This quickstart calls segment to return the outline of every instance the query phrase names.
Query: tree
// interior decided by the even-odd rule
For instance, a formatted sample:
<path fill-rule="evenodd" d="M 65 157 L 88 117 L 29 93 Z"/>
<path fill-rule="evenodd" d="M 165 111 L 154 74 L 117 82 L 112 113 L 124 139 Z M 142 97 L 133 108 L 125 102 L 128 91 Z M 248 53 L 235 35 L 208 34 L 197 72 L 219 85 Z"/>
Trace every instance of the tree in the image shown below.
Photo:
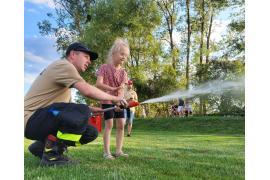
<path fill-rule="evenodd" d="M 178 51 L 175 45 L 173 38 L 173 32 L 174 32 L 177 21 L 177 15 L 178 5 L 176 0 L 158 0 L 157 3 L 157 4 L 161 11 L 165 20 L 166 25 L 169 36 L 170 53 L 172 58 L 172 65 L 173 69 L 176 69 L 176 59 L 178 55 Z M 166 41 L 166 38 L 165 39 Z"/>
<path fill-rule="evenodd" d="M 167 93 L 184 88 L 188 89 L 214 78 L 218 78 L 227 71 L 221 68 L 224 65 L 218 65 L 212 61 L 226 61 L 227 59 L 244 60 L 244 25 L 243 10 L 244 0 L 194 0 L 196 1 L 184 0 L 179 1 L 173 0 L 158 0 L 154 1 L 144 0 L 101 0 L 97 1 L 91 0 L 54 0 L 56 6 L 54 14 L 48 14 L 48 18 L 38 23 L 41 34 L 45 35 L 52 34 L 57 38 L 57 45 L 58 51 L 65 50 L 68 44 L 74 41 L 80 41 L 99 53 L 99 60 L 93 63 L 82 76 L 91 84 L 95 84 L 96 78 L 95 73 L 100 64 L 105 62 L 108 51 L 116 37 L 121 37 L 125 38 L 129 41 L 130 49 L 130 58 L 125 67 L 130 78 L 134 79 L 134 85 L 139 95 L 140 101 L 155 97 L 161 96 Z M 235 104 L 239 108 L 242 101 L 233 101 L 232 98 L 226 99 L 228 95 L 223 96 L 208 96 L 200 97 L 200 113 L 205 114 L 208 112 L 225 112 L 224 107 L 229 103 Z M 214 23 L 220 12 L 227 8 L 235 8 L 236 12 L 232 14 L 232 20 L 228 27 L 229 31 L 220 44 L 211 40 L 212 32 L 214 28 Z M 156 109 L 160 113 L 167 108 L 168 104 L 164 103 L 151 106 L 149 113 L 155 115 Z M 92 103 L 89 100 L 79 95 L 78 100 L 82 102 Z M 217 51 L 218 48 L 221 49 L 219 57 L 214 59 L 213 53 Z M 177 44 L 174 38 L 174 34 L 179 34 L 180 44 Z M 227 70 L 231 68 L 228 62 L 225 66 Z M 48 20 L 53 20 L 57 23 L 55 25 Z"/>
<path fill-rule="evenodd" d="M 233 13 L 231 15 L 232 20 L 228 26 L 229 27 L 229 31 L 227 35 L 224 40 L 224 49 L 226 49 L 224 56 L 236 60 L 240 59 L 243 60 L 245 59 L 245 15 L 244 0 L 231 0 L 230 5 L 233 8 L 237 10 Z"/>
<path fill-rule="evenodd" d="M 42 21 L 37 24 L 42 35 L 46 35 L 53 34 L 56 38 L 56 43 L 58 52 L 59 51 L 66 49 L 68 45 L 82 35 L 86 25 L 91 20 L 91 16 L 88 14 L 88 10 L 90 7 L 95 5 L 95 0 L 54 0 L 55 8 L 55 15 L 49 13 L 47 14 L 48 18 L 56 22 L 55 28 L 50 21 L 46 19 Z"/>
<path fill-rule="evenodd" d="M 217 61 L 211 61 L 202 65 L 198 64 L 196 76 L 201 78 L 204 82 L 215 80 L 221 80 L 219 81 L 228 80 L 239 80 L 240 77 L 243 77 L 245 70 L 245 63 L 242 61 L 236 61 L 221 60 Z M 238 92 L 232 91 L 226 91 L 219 95 L 203 95 L 205 110 L 209 109 L 210 110 L 215 113 L 226 114 L 234 113 L 238 112 L 239 113 L 243 113 L 244 101 L 244 89 L 238 89 Z"/>
<path fill-rule="evenodd" d="M 137 1 L 132 1 L 119 0 L 115 1 L 98 1 L 95 6 L 89 9 L 89 13 L 92 17 L 92 19 L 87 26 L 84 34 L 81 38 L 82 41 L 89 45 L 99 52 L 101 60 L 95 65 L 98 66 L 105 61 L 107 53 L 109 49 L 116 37 L 125 37 L 129 42 L 131 51 L 130 58 L 126 65 L 126 69 L 130 78 L 134 79 L 134 87 L 136 87 L 140 100 L 143 100 L 147 98 L 152 97 L 156 94 L 159 94 L 160 87 L 155 88 L 156 93 L 153 93 L 150 87 L 153 79 L 157 82 L 159 82 L 161 78 L 165 76 L 161 76 L 161 71 L 165 68 L 166 62 L 161 44 L 158 40 L 155 31 L 160 25 L 161 21 L 161 17 L 155 2 L 145 0 Z M 176 85 L 175 76 L 167 76 L 165 77 L 175 78 L 171 80 Z M 89 77 L 89 73 L 94 77 L 94 71 L 88 73 L 84 75 Z"/>
<path fill-rule="evenodd" d="M 208 12 L 209 12 L 208 16 L 210 17 L 209 20 L 208 27 L 208 31 L 206 33 L 206 63 L 210 62 L 209 61 L 209 57 L 211 52 L 210 47 L 210 43 L 212 30 L 212 26 L 213 24 L 214 18 L 217 14 L 223 10 L 228 7 L 229 3 L 228 0 L 211 0 L 207 2 L 208 6 Z"/>
<path fill-rule="evenodd" d="M 187 38 L 187 48 L 186 63 L 186 89 L 189 89 L 189 66 L 190 50 L 190 45 L 191 31 L 192 33 L 191 28 L 190 12 L 190 0 L 186 0 L 186 8 L 187 24 L 187 35 L 188 33 Z"/>
<path fill-rule="evenodd" d="M 201 8 L 200 13 L 201 14 L 200 17 L 201 28 L 200 35 L 201 33 L 200 44 L 200 64 L 202 64 L 203 60 L 203 55 L 204 39 L 204 30 L 205 26 L 204 28 L 205 18 L 205 2 L 204 0 L 200 0 L 201 5 L 200 3 Z"/>

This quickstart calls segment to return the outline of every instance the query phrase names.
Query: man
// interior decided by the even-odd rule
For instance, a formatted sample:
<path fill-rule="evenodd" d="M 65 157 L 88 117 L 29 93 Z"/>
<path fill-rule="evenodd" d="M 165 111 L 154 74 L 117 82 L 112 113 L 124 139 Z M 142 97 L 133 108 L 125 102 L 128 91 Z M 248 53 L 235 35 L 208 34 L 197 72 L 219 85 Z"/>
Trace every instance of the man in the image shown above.
<path fill-rule="evenodd" d="M 130 137 L 131 135 L 133 121 L 135 114 L 135 107 L 131 107 L 133 108 L 127 108 L 125 111 L 125 115 L 127 124 L 128 128 L 127 126 L 128 132 L 127 137 Z M 131 100 L 138 101 L 137 93 L 133 90 L 133 81 L 131 80 L 129 80 L 127 84 L 127 88 L 125 92 L 125 96 L 124 96 L 127 101 Z"/>
<path fill-rule="evenodd" d="M 95 108 L 90 109 L 87 105 L 70 103 L 71 97 L 71 92 L 70 88 L 75 88 L 84 96 L 98 100 L 110 100 L 115 103 L 127 105 L 123 97 L 118 97 L 110 95 L 89 84 L 80 76 L 79 72 L 84 72 L 91 63 L 98 58 L 98 54 L 92 51 L 82 44 L 77 42 L 70 45 L 66 51 L 66 56 L 64 59 L 56 61 L 51 64 L 44 70 L 40 74 L 33 83 L 31 87 L 25 96 L 24 105 L 25 137 L 32 140 L 38 140 L 29 146 L 29 150 L 32 154 L 41 158 L 41 165 L 62 165 L 74 162 L 62 154 L 67 150 L 67 146 L 76 146 L 88 143 L 96 139 L 98 135 L 97 129 L 87 123 L 91 113 L 91 111 L 100 110 Z"/>

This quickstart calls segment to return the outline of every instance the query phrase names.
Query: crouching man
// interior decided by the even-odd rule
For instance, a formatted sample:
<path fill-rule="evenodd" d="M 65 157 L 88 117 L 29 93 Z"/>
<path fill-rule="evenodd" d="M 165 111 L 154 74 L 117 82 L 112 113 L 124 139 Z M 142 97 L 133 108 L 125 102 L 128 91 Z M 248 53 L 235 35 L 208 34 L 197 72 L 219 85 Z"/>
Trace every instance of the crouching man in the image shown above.
<path fill-rule="evenodd" d="M 71 97 L 71 88 L 75 88 L 84 96 L 98 100 L 110 100 L 116 103 L 126 105 L 126 103 L 123 99 L 123 97 L 112 96 L 87 83 L 80 75 L 79 72 L 84 72 L 91 63 L 98 58 L 98 54 L 92 51 L 82 44 L 80 43 L 72 43 L 66 51 L 66 56 L 64 59 L 55 61 L 40 73 L 25 96 L 24 103 L 24 115 L 25 137 L 32 140 L 37 140 L 29 146 L 29 150 L 33 155 L 38 156 L 41 160 L 41 165 L 60 165 L 69 164 L 75 162 L 63 154 L 67 149 L 68 146 L 77 146 L 89 143 L 97 138 L 98 132 L 96 128 L 88 124 L 88 120 L 91 114 L 91 109 L 87 105 L 70 103 Z"/>

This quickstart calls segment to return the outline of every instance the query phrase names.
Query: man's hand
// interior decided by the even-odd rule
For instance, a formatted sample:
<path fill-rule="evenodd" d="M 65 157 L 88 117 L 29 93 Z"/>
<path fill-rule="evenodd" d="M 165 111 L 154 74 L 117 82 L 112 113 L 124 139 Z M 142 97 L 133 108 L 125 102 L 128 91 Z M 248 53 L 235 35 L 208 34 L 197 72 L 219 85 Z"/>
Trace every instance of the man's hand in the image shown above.
<path fill-rule="evenodd" d="M 121 108 L 127 108 L 128 106 L 128 102 L 122 97 L 117 97 L 117 100 L 113 101 L 113 103 L 117 105 L 119 108 L 121 105 Z"/>
<path fill-rule="evenodd" d="M 120 103 L 119 107 L 123 106 L 122 107 L 124 108 L 128 108 L 128 103 L 124 98 L 118 103 Z"/>

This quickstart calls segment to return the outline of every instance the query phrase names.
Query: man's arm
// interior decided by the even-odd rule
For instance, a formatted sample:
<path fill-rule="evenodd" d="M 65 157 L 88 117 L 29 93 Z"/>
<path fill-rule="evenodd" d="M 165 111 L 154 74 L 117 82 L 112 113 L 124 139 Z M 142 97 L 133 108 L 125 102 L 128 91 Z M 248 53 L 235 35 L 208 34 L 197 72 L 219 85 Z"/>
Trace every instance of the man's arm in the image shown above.
<path fill-rule="evenodd" d="M 73 87 L 77 89 L 82 94 L 87 97 L 98 100 L 110 100 L 116 102 L 118 102 L 122 100 L 122 97 L 119 97 L 113 96 L 104 92 L 101 90 L 85 82 L 76 82 Z"/>

